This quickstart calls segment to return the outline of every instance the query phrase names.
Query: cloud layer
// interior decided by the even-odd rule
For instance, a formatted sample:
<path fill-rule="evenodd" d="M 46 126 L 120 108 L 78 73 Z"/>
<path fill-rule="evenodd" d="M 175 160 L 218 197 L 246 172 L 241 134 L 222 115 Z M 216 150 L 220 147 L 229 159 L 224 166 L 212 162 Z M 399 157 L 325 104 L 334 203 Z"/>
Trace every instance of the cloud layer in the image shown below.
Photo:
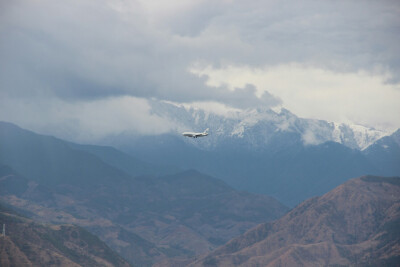
<path fill-rule="evenodd" d="M 130 135 L 142 134 L 149 135 L 164 133 L 176 129 L 176 125 L 168 119 L 152 113 L 151 107 L 146 99 L 125 96 L 123 97 L 113 97 L 88 101 L 65 101 L 57 98 L 35 99 L 26 99 L 22 101 L 21 99 L 7 99 L 7 101 L 0 101 L 0 120 L 6 120 L 12 114 L 13 122 L 26 128 L 34 131 L 54 135 L 60 138 L 85 143 L 94 143 L 107 137 L 117 136 L 121 134 Z"/>
<path fill-rule="evenodd" d="M 191 1 L 175 0 L 171 1 L 73 0 L 62 1 L 40 0 L 35 1 L 17 0 L 0 3 L 0 104 L 11 103 L 20 104 L 27 114 L 39 114 L 48 112 L 49 105 L 38 105 L 44 102 L 57 101 L 71 105 L 88 105 L 94 101 L 123 101 L 125 96 L 143 100 L 152 98 L 177 102 L 217 102 L 237 108 L 284 105 L 303 115 L 341 121 L 343 116 L 355 122 L 378 126 L 386 112 L 369 120 L 371 114 L 360 114 L 358 106 L 345 108 L 345 113 L 335 117 L 336 109 L 316 105 L 310 110 L 310 101 L 300 96 L 323 95 L 342 102 L 345 96 L 363 102 L 378 114 L 381 103 L 392 103 L 397 94 L 388 93 L 384 84 L 390 84 L 398 90 L 400 67 L 400 6 L 397 1 L 366 1 L 361 3 L 356 1 L 253 1 L 249 2 L 229 0 L 214 1 L 208 0 Z M 309 67 L 312 72 L 298 72 L 302 80 L 310 81 L 309 90 L 303 85 L 296 89 L 300 98 L 290 98 L 276 88 L 281 88 L 279 80 L 264 78 L 266 84 L 260 84 L 242 74 L 236 76 L 244 81 L 234 86 L 227 81 L 209 86 L 216 73 L 194 73 L 193 68 L 220 70 L 245 67 L 255 70 L 275 69 L 292 64 Z M 313 79 L 314 71 L 331 74 L 336 77 L 362 74 L 366 77 L 380 77 L 377 87 L 366 91 L 381 91 L 381 97 L 376 99 L 374 94 L 366 94 L 374 99 L 358 98 L 362 92 L 360 88 L 351 88 L 340 83 L 336 87 L 326 88 Z M 14 121 L 15 117 L 13 112 L 2 107 L 3 119 Z M 31 124 L 46 124 L 40 116 L 32 115 Z M 31 111 L 21 103 L 38 103 Z M 398 121 L 389 120 L 386 124 L 396 125 Z M 293 80 L 290 76 L 283 79 Z M 138 114 L 144 110 L 138 108 Z M 148 118 L 145 111 L 143 117 Z"/>
<path fill-rule="evenodd" d="M 391 77 L 387 74 L 372 74 L 364 71 L 340 73 L 299 64 L 288 64 L 271 67 L 255 68 L 247 66 L 231 66 L 216 69 L 211 66 L 200 68 L 191 68 L 192 72 L 200 76 L 207 77 L 207 85 L 217 87 L 223 85 L 231 89 L 245 86 L 249 81 L 257 87 L 256 95 L 261 95 L 270 92 L 274 95 L 284 100 L 284 105 L 298 116 L 347 123 L 356 123 L 371 127 L 392 131 L 400 126 L 400 104 L 400 85 L 386 82 Z"/>

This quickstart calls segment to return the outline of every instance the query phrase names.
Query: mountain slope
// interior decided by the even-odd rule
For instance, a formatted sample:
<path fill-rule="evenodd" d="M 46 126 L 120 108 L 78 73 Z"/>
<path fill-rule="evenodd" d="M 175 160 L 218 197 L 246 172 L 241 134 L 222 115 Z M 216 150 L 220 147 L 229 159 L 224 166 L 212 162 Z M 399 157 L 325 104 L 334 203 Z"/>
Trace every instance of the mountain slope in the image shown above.
<path fill-rule="evenodd" d="M 85 151 L 94 155 L 106 163 L 133 176 L 142 175 L 162 175 L 174 173 L 181 171 L 180 169 L 175 167 L 169 166 L 162 166 L 155 164 L 151 164 L 140 160 L 131 156 L 112 147 L 91 145 L 83 145 L 79 144 L 69 143 L 70 147 L 78 150 Z"/>
<path fill-rule="evenodd" d="M 5 149 L 1 151 L 0 163 L 9 163 L 12 168 L 0 164 L 0 198 L 38 220 L 57 223 L 71 223 L 82 226 L 96 234 L 111 247 L 132 263 L 147 267 L 157 261 L 173 257 L 187 257 L 208 252 L 261 222 L 276 219 L 288 211 L 286 207 L 271 197 L 243 192 L 239 192 L 220 180 L 193 170 L 165 176 L 133 176 L 103 161 L 108 157 L 115 159 L 124 154 L 111 148 L 97 147 L 103 154 L 102 159 L 81 145 L 72 144 L 56 138 L 34 134 L 11 125 L 0 126 L 1 142 Z M 105 154 L 110 151 L 111 156 Z"/>
<path fill-rule="evenodd" d="M 193 168 L 220 178 L 236 189 L 270 195 L 275 197 L 287 205 L 293 206 L 310 197 L 323 194 L 347 180 L 353 177 L 375 172 L 376 168 L 365 156 L 361 151 L 355 150 L 334 142 L 327 142 L 323 144 L 303 146 L 300 136 L 293 133 L 285 133 L 272 138 L 271 143 L 266 150 L 253 151 L 237 143 L 230 143 L 210 151 L 200 149 L 193 145 L 186 143 L 182 137 L 167 135 L 147 137 L 143 137 L 139 140 L 130 142 L 134 148 L 131 153 L 148 161 L 159 162 L 166 164 L 179 166 L 183 168 Z M 189 140 L 189 142 L 201 144 L 204 140 Z"/>
<path fill-rule="evenodd" d="M 104 201 L 92 201 L 93 203 L 86 204 L 84 200 L 93 199 L 101 199 L 104 193 L 99 193 L 98 190 L 92 191 L 88 194 L 76 187 L 67 187 L 74 193 L 73 197 L 69 191 L 53 190 L 34 181 L 28 179 L 20 175 L 11 168 L 5 165 L 0 165 L 0 199 L 15 209 L 20 213 L 40 221 L 45 221 L 51 223 L 71 223 L 82 226 L 103 239 L 108 245 L 121 254 L 129 261 L 134 263 L 139 266 L 146 266 L 151 265 L 152 259 L 165 256 L 154 244 L 142 238 L 133 232 L 125 230 L 122 226 L 115 222 L 109 220 L 102 212 Z"/>
<path fill-rule="evenodd" d="M 155 164 L 150 164 L 143 162 L 115 149 L 110 147 L 86 145 L 81 145 L 68 142 L 49 136 L 39 135 L 29 131 L 22 129 L 17 126 L 10 123 L 0 122 L 0 163 L 10 166 L 15 169 L 21 174 L 41 183 L 56 186 L 59 182 L 83 186 L 82 181 L 98 182 L 105 183 L 111 181 L 129 179 L 129 176 L 143 175 L 148 174 L 162 174 L 169 173 L 175 170 L 167 167 L 160 167 Z"/>
<path fill-rule="evenodd" d="M 0 170 L 0 198 L 4 201 L 36 219 L 56 223 L 72 223 L 83 226 L 100 237 L 129 261 L 140 266 L 148 266 L 157 261 L 169 258 L 178 257 L 182 258 L 205 253 L 261 222 L 274 219 L 284 214 L 288 209 L 270 197 L 242 192 L 238 192 L 219 180 L 202 174 L 196 171 L 189 171 L 164 177 L 139 177 L 124 183 L 116 183 L 111 187 L 101 187 L 88 195 L 70 186 L 71 192 L 65 194 L 54 191 L 18 175 L 4 165 Z"/>
<path fill-rule="evenodd" d="M 34 221 L 17 215 L 13 212 L 0 205 L 0 223 L 6 224 L 6 236 L 0 236 L 0 265 L 5 267 L 10 266 L 92 266 L 131 266 L 114 252 L 99 239 L 82 228 L 70 225 L 46 225 L 37 223 Z"/>
<path fill-rule="evenodd" d="M 371 176 L 366 176 L 359 178 L 353 179 L 338 187 L 321 197 L 315 197 L 304 202 L 277 221 L 260 225 L 241 236 L 229 242 L 203 258 L 195 262 L 190 266 L 350 266 L 397 266 L 400 261 L 400 235 L 397 227 L 400 222 L 400 177 L 386 178 Z"/>
<path fill-rule="evenodd" d="M 391 139 L 388 133 L 360 126 L 331 123 L 324 121 L 299 118 L 283 108 L 280 112 L 260 108 L 242 111 L 234 111 L 224 115 L 220 115 L 200 109 L 188 108 L 178 105 L 158 102 L 152 106 L 155 113 L 169 118 L 178 125 L 176 132 L 152 136 L 131 136 L 123 135 L 106 142 L 134 156 L 150 162 L 180 167 L 184 169 L 193 168 L 220 178 L 236 189 L 273 196 L 289 206 L 293 206 L 310 197 L 323 194 L 351 178 L 367 174 L 384 175 L 400 175 L 400 148 L 396 147 L 397 150 L 381 151 L 382 147 L 373 151 L 367 147 L 379 140 Z M 180 132 L 186 130 L 200 131 L 210 127 L 210 136 L 194 139 L 181 136 Z"/>
<path fill-rule="evenodd" d="M 400 172 L 400 129 L 396 131 L 396 132 L 389 136 L 384 137 L 380 139 L 363 151 L 363 153 L 370 162 L 375 166 L 375 170 L 374 174 L 380 174 L 388 176 L 398 175 Z"/>
<path fill-rule="evenodd" d="M 16 170 L 24 176 L 29 177 L 37 182 L 51 186 L 58 186 L 60 183 L 85 187 L 92 183 L 109 183 L 114 180 L 122 181 L 130 178 L 125 173 L 105 163 L 92 154 L 74 149 L 70 148 L 68 143 L 59 139 L 49 136 L 39 135 L 29 131 L 24 130 L 12 124 L 0 122 L 0 144 L 1 148 L 0 157 L 0 163 L 7 165 Z"/>

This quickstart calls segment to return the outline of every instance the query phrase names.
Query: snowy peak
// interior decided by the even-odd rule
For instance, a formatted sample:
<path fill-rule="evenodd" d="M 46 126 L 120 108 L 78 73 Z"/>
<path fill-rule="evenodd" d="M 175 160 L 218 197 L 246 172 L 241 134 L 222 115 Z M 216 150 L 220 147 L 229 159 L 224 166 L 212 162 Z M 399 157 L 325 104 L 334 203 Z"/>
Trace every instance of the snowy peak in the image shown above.
<path fill-rule="evenodd" d="M 334 127 L 333 136 L 333 141 L 343 144 L 350 147 L 358 149 L 363 150 L 381 138 L 390 135 L 390 133 L 374 129 L 359 125 L 350 125 L 334 123 Z"/>
<path fill-rule="evenodd" d="M 363 150 L 382 137 L 389 135 L 389 133 L 358 125 L 350 125 L 320 120 L 299 118 L 288 110 L 283 108 L 275 111 L 268 108 L 259 108 L 242 110 L 234 109 L 219 113 L 217 112 L 206 111 L 205 109 L 192 107 L 188 105 L 175 104 L 157 101 L 151 103 L 153 112 L 160 116 L 166 117 L 176 125 L 176 131 L 179 132 L 190 130 L 197 131 L 202 131 L 208 127 L 210 130 L 210 136 L 200 142 L 192 142 L 192 140 L 184 140 L 187 142 L 204 149 L 212 149 L 219 145 L 232 141 L 241 143 L 249 147 L 256 148 L 264 147 L 274 140 L 286 134 L 293 134 L 290 136 L 297 136 L 302 141 L 304 145 L 316 145 L 330 141 L 340 143 L 353 149 Z"/>

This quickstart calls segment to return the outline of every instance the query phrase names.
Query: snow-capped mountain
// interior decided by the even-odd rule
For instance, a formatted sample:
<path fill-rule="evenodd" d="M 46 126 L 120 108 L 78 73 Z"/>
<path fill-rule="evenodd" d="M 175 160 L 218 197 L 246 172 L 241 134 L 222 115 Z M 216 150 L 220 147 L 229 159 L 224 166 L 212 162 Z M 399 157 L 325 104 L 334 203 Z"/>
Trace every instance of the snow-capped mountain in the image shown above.
<path fill-rule="evenodd" d="M 276 110 L 258 108 L 245 110 L 215 110 L 211 112 L 204 109 L 170 103 L 154 102 L 152 106 L 152 112 L 167 119 L 176 127 L 173 132 L 150 136 L 140 136 L 120 135 L 107 143 L 143 160 L 169 166 L 174 166 L 184 169 L 196 169 L 222 179 L 235 188 L 242 190 L 274 196 L 287 205 L 293 206 L 307 198 L 325 193 L 348 179 L 367 174 L 379 175 L 383 174 L 398 175 L 398 170 L 395 166 L 398 161 L 398 145 L 392 142 L 392 136 L 387 133 L 365 127 L 335 123 L 319 120 L 299 118 L 286 109 Z M 209 127 L 209 136 L 204 138 L 187 138 L 180 134 L 185 131 L 202 131 Z M 387 142 L 380 144 L 379 141 L 388 138 Z M 375 149 L 377 144 L 380 153 Z M 383 155 L 376 159 L 375 155 Z"/>
<path fill-rule="evenodd" d="M 174 122 L 177 126 L 176 132 L 189 130 L 200 131 L 209 128 L 211 133 L 209 137 L 201 142 L 192 143 L 200 148 L 209 150 L 221 145 L 227 144 L 228 140 L 244 144 L 253 149 L 261 149 L 272 142 L 278 136 L 284 134 L 294 134 L 300 138 L 304 145 L 317 145 L 329 141 L 337 142 L 353 149 L 363 150 L 379 139 L 390 134 L 390 133 L 358 125 L 350 125 L 320 120 L 299 118 L 288 110 L 283 108 L 277 111 L 261 108 L 242 110 L 231 110 L 222 115 L 202 109 L 182 105 L 163 102 L 152 102 L 152 110 L 155 114 L 165 117 Z"/>

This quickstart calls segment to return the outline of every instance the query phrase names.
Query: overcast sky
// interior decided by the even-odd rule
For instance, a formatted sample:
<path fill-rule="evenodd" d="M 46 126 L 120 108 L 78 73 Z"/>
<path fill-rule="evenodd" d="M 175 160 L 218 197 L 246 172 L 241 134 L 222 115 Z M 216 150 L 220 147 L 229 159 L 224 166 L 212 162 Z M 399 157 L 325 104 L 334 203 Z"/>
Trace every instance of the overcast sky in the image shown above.
<path fill-rule="evenodd" d="M 147 99 L 165 100 L 183 103 L 220 103 L 228 107 L 243 109 L 260 106 L 269 107 L 283 106 L 299 116 L 339 122 L 360 124 L 385 130 L 400 128 L 400 1 L 270 1 L 164 0 L 160 1 L 144 0 L 131 1 L 115 0 L 16 0 L 12 1 L 0 0 L 0 118 L 43 133 L 62 134 L 89 139 L 98 133 L 102 136 L 130 130 L 146 134 L 158 133 L 173 128 L 169 121 L 152 114 Z"/>

